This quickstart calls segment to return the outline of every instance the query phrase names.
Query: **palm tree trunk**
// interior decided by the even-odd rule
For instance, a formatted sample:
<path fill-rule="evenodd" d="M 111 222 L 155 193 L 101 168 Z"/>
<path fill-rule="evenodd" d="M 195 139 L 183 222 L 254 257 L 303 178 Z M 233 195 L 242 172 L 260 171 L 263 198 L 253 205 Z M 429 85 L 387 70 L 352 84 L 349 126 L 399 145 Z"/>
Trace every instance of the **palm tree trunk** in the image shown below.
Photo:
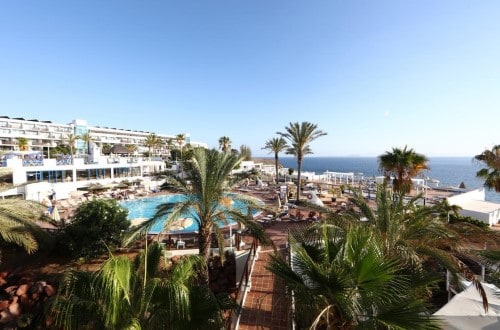
<path fill-rule="evenodd" d="M 298 203 L 300 198 L 301 184 L 301 176 L 302 158 L 300 157 L 297 158 L 298 166 L 298 176 L 297 191 L 296 204 Z"/>
<path fill-rule="evenodd" d="M 278 173 L 278 153 L 275 153 L 275 166 L 276 178 L 276 182 L 280 181 L 279 180 Z"/>
<path fill-rule="evenodd" d="M 200 228 L 199 237 L 199 253 L 207 263 L 210 257 L 211 237 L 211 227 L 207 228 L 203 227 L 205 228 Z M 201 284 L 208 285 L 209 283 L 209 272 L 208 267 L 204 267 L 202 273 L 201 271 L 200 278 Z"/>

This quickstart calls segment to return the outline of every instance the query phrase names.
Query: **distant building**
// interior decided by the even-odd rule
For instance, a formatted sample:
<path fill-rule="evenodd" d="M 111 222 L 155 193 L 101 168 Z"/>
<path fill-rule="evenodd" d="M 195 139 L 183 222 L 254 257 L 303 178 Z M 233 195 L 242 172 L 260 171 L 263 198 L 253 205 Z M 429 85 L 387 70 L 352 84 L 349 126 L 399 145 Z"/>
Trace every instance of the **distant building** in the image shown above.
<path fill-rule="evenodd" d="M 0 193 L 1 197 L 20 196 L 26 199 L 42 201 L 49 193 L 56 192 L 58 198 L 67 198 L 71 192 L 94 183 L 106 184 L 124 180 L 137 180 L 156 172 L 164 171 L 166 167 L 165 161 L 160 157 L 141 157 L 142 153 L 149 150 L 144 143 L 147 137 L 154 133 L 133 130 L 94 126 L 89 126 L 85 120 L 74 120 L 69 124 L 61 124 L 33 119 L 15 118 L 0 115 L 0 149 L 1 153 L 0 170 L 3 179 L 13 184 L 13 188 Z M 93 138 L 88 150 L 83 140 L 78 140 L 75 144 L 74 155 L 59 155 L 50 158 L 50 149 L 60 145 L 68 145 L 67 139 L 69 134 L 80 136 L 87 133 Z M 124 146 L 129 144 L 137 146 L 137 151 L 122 158 L 118 154 L 106 156 L 101 153 L 102 147 L 106 144 L 112 146 Z M 184 145 L 207 148 L 207 144 L 191 141 L 189 134 L 185 134 Z M 18 150 L 19 138 L 24 138 L 28 143 L 28 150 Z M 164 140 L 173 138 L 173 146 L 178 147 L 175 135 L 155 134 Z M 160 155 L 162 150 L 157 150 Z"/>
<path fill-rule="evenodd" d="M 153 132 L 140 131 L 136 130 L 94 126 L 89 126 L 86 120 L 77 119 L 68 124 L 61 124 L 35 119 L 15 118 L 11 118 L 7 116 L 0 116 L 0 151 L 14 151 L 18 149 L 18 138 L 27 138 L 30 150 L 48 153 L 49 149 L 61 145 L 68 145 L 67 140 L 68 134 L 72 134 L 80 136 L 88 132 L 92 138 L 91 144 L 101 150 L 105 144 L 112 146 L 117 144 L 124 145 L 131 144 L 137 146 L 137 152 L 141 153 L 149 150 L 144 144 L 147 137 L 153 134 Z M 75 147 L 75 154 L 86 154 L 85 145 L 84 140 L 77 140 Z M 185 134 L 186 139 L 184 145 L 189 144 L 194 147 L 209 147 L 206 143 L 191 141 L 189 134 Z M 178 146 L 175 140 L 175 134 L 169 135 L 154 133 L 163 140 L 174 139 L 174 145 Z"/>
<path fill-rule="evenodd" d="M 468 216 L 482 221 L 490 226 L 500 223 L 500 204 L 491 202 L 485 201 L 485 192 L 484 187 L 480 189 L 477 189 L 464 193 L 452 196 L 447 198 L 449 205 L 456 205 L 461 207 L 460 214 L 464 216 Z"/>

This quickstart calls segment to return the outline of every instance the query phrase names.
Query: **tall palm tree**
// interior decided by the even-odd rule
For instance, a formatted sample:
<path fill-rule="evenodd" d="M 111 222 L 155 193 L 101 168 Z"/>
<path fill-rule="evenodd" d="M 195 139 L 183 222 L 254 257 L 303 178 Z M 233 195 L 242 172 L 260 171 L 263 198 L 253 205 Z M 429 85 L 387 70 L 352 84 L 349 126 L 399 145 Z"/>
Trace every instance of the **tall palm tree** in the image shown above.
<path fill-rule="evenodd" d="M 75 144 L 78 139 L 80 139 L 80 136 L 73 134 L 69 133 L 71 134 L 68 134 L 66 139 L 68 144 L 70 148 L 70 153 L 72 157 L 74 154 L 74 150 Z"/>
<path fill-rule="evenodd" d="M 279 159 L 278 157 L 279 153 L 288 148 L 288 145 L 286 141 L 283 137 L 275 137 L 270 139 L 265 142 L 265 146 L 261 149 L 265 149 L 269 150 L 269 153 L 274 153 L 275 162 L 276 180 L 278 181 L 279 177 L 279 173 L 278 169 Z"/>
<path fill-rule="evenodd" d="M 323 223 L 304 234 L 304 230 L 293 232 L 290 236 L 291 260 L 289 262 L 277 254 L 272 257 L 268 267 L 273 273 L 286 282 L 288 288 L 293 295 L 296 311 L 296 319 L 299 328 L 342 329 L 350 329 L 355 327 L 371 329 L 381 328 L 402 329 L 437 329 L 435 322 L 426 311 L 424 304 L 416 296 L 417 282 L 399 270 L 403 263 L 399 258 L 387 256 L 383 252 L 383 241 L 377 234 L 360 224 L 354 225 L 346 231 L 327 223 Z"/>
<path fill-rule="evenodd" d="M 298 170 L 297 199 L 298 203 L 301 189 L 301 175 L 302 163 L 305 155 L 311 154 L 313 153 L 310 147 L 310 143 L 318 138 L 328 134 L 318 129 L 316 124 L 308 123 L 310 122 L 294 123 L 290 122 L 289 126 L 285 127 L 285 132 L 277 132 L 277 134 L 288 140 L 289 146 L 286 152 L 288 154 L 294 155 L 297 160 Z"/>
<path fill-rule="evenodd" d="M 183 146 L 185 142 L 186 138 L 185 134 L 180 133 L 182 134 L 177 134 L 175 137 L 175 139 L 179 147 L 180 153 L 180 163 L 179 172 L 182 173 L 183 171 L 182 167 L 183 161 Z"/>
<path fill-rule="evenodd" d="M 240 147 L 240 151 L 239 151 L 242 158 L 246 161 L 250 161 L 252 158 L 252 152 L 250 147 L 246 145 L 241 145 Z"/>
<path fill-rule="evenodd" d="M 88 156 L 89 154 L 90 156 L 90 143 L 94 140 L 90 133 L 91 132 L 86 132 L 81 135 L 80 138 L 85 144 Z"/>
<path fill-rule="evenodd" d="M 500 145 L 496 145 L 490 150 L 485 150 L 480 154 L 475 156 L 474 159 L 482 164 L 487 167 L 480 170 L 475 174 L 480 178 L 484 180 L 484 186 L 490 189 L 495 189 L 496 192 L 500 192 Z"/>
<path fill-rule="evenodd" d="M 408 149 L 406 145 L 403 149 L 393 148 L 391 152 L 386 152 L 378 157 L 379 163 L 379 167 L 383 172 L 388 181 L 392 175 L 394 176 L 393 185 L 395 191 L 400 191 L 405 193 L 409 193 L 411 189 L 412 183 L 411 179 L 419 174 L 422 170 L 429 169 L 427 164 L 428 160 L 426 156 L 422 154 L 416 153 L 412 148 Z"/>
<path fill-rule="evenodd" d="M 159 137 L 154 133 L 153 133 L 149 135 L 145 138 L 144 144 L 148 149 L 149 156 L 151 156 L 152 155 L 151 150 L 157 147 Z"/>
<path fill-rule="evenodd" d="M 19 137 L 18 139 L 17 137 L 17 145 L 20 151 L 25 151 L 29 150 L 29 140 L 27 138 L 23 137 Z"/>
<path fill-rule="evenodd" d="M 170 160 L 171 156 L 171 152 L 174 146 L 174 143 L 172 138 L 168 138 L 165 142 L 165 144 L 167 151 L 168 157 Z"/>
<path fill-rule="evenodd" d="M 183 146 L 185 142 L 186 138 L 186 135 L 184 134 L 178 134 L 175 136 L 175 140 L 179 148 L 181 155 L 181 161 L 182 159 L 182 152 Z"/>
<path fill-rule="evenodd" d="M 147 251 L 140 254 L 133 261 L 124 256 L 118 257 L 111 256 L 103 265 L 100 270 L 94 273 L 85 271 L 73 270 L 66 273 L 51 309 L 55 324 L 63 329 L 80 329 L 84 328 L 101 329 L 191 329 L 213 329 L 222 327 L 221 307 L 224 305 L 207 288 L 196 284 L 196 270 L 204 267 L 202 260 L 196 256 L 183 257 L 168 274 L 161 270 L 162 248 L 155 242 Z"/>
<path fill-rule="evenodd" d="M 43 216 L 43 212 L 47 209 L 38 203 L 22 200 L 8 199 L 0 200 L 0 246 L 7 243 L 16 245 L 22 248 L 29 254 L 34 253 L 38 248 L 38 244 L 36 237 L 41 231 L 39 227 L 35 224 L 35 220 L 40 220 Z"/>
<path fill-rule="evenodd" d="M 231 153 L 221 153 L 216 150 L 207 150 L 199 148 L 192 150 L 193 156 L 191 160 L 186 166 L 186 179 L 173 175 L 167 176 L 165 186 L 175 192 L 182 194 L 183 198 L 179 201 L 161 204 L 158 208 L 155 216 L 138 227 L 135 234 L 142 234 L 148 231 L 156 222 L 164 220 L 164 231 L 168 232 L 175 221 L 182 217 L 190 217 L 198 224 L 198 243 L 199 253 L 207 262 L 210 256 L 211 242 L 211 235 L 213 231 L 217 238 L 219 249 L 223 248 L 223 237 L 220 225 L 228 225 L 231 219 L 246 226 L 257 236 L 265 240 L 262 227 L 248 219 L 248 208 L 259 211 L 262 207 L 254 197 L 238 194 L 229 194 L 231 189 L 238 183 L 238 178 L 230 176 L 231 172 L 241 162 L 241 158 Z M 208 269 L 200 275 L 202 283 L 208 284 Z M 243 206 L 243 210 L 233 207 L 234 202 Z"/>
<path fill-rule="evenodd" d="M 227 152 L 227 151 L 231 150 L 231 145 L 232 143 L 229 137 L 225 136 L 221 136 L 218 141 L 219 145 L 219 149 L 223 152 Z"/>
<path fill-rule="evenodd" d="M 161 156 L 163 153 L 164 148 L 165 144 L 165 141 L 160 137 L 159 136 L 156 142 L 155 147 L 157 150 L 159 155 Z"/>

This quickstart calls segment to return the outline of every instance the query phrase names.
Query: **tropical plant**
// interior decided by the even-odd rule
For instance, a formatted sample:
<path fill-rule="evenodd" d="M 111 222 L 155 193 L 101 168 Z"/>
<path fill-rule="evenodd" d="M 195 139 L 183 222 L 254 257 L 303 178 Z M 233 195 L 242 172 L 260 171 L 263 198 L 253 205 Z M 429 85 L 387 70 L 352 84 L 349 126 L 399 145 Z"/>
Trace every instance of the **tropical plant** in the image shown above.
<path fill-rule="evenodd" d="M 352 200 L 359 209 L 360 213 L 351 212 L 347 215 L 359 222 L 361 218 L 365 218 L 367 226 L 371 227 L 377 235 L 383 239 L 385 253 L 390 256 L 397 256 L 403 260 L 405 268 L 411 272 L 420 271 L 424 269 L 429 272 L 434 271 L 436 275 L 444 268 L 450 271 L 456 280 L 461 275 L 472 281 L 486 302 L 487 300 L 483 289 L 470 270 L 457 256 L 463 254 L 462 244 L 467 244 L 467 236 L 461 235 L 462 229 L 449 227 L 446 221 L 439 216 L 444 210 L 442 204 L 434 207 L 426 207 L 418 204 L 422 197 L 421 193 L 407 200 L 403 198 L 404 192 L 390 192 L 385 184 L 378 187 L 376 197 L 376 212 L 371 208 L 361 194 L 355 192 L 355 196 Z M 470 225 L 466 231 L 480 233 L 481 229 Z"/>
<path fill-rule="evenodd" d="M 443 199 L 437 206 L 436 208 L 441 211 L 440 215 L 446 219 L 449 224 L 450 220 L 450 214 L 452 214 L 456 217 L 458 217 L 459 213 L 459 212 L 462 208 L 460 206 L 453 204 L 453 205 L 448 202 L 448 199 Z"/>
<path fill-rule="evenodd" d="M 277 132 L 277 134 L 289 141 L 289 146 L 286 150 L 286 153 L 296 156 L 298 168 L 297 201 L 298 203 L 301 189 L 301 177 L 302 163 L 305 156 L 313 153 L 310 147 L 310 143 L 322 136 L 327 135 L 327 133 L 319 130 L 316 124 L 308 123 L 310 122 L 294 123 L 290 122 L 289 126 L 285 127 L 285 132 Z"/>
<path fill-rule="evenodd" d="M 125 147 L 127 150 L 129 154 L 133 154 L 137 149 L 137 145 L 133 144 L 126 144 Z"/>
<path fill-rule="evenodd" d="M 159 139 L 160 140 L 162 139 L 155 134 L 153 133 L 149 135 L 145 138 L 144 145 L 148 148 L 148 152 L 150 156 L 151 155 L 151 151 L 155 149 L 157 147 Z"/>
<path fill-rule="evenodd" d="M 476 176 L 484 180 L 484 186 L 489 189 L 493 189 L 497 192 L 500 192 L 500 145 L 496 145 L 490 150 L 485 150 L 480 154 L 475 156 L 474 159 L 482 164 L 487 167 L 480 170 L 476 173 Z"/>
<path fill-rule="evenodd" d="M 500 250 L 482 250 L 477 252 L 481 259 L 482 264 L 485 266 L 486 270 L 486 282 L 491 283 L 500 288 Z"/>
<path fill-rule="evenodd" d="M 73 134 L 72 135 L 71 133 L 67 135 L 66 140 L 69 146 L 70 150 L 71 157 L 72 156 L 74 155 L 74 150 L 75 144 L 78 139 L 80 139 L 80 136 Z"/>
<path fill-rule="evenodd" d="M 91 132 L 86 132 L 81 135 L 80 138 L 85 144 L 87 154 L 90 154 L 90 143 L 94 140 L 90 133 Z"/>
<path fill-rule="evenodd" d="M 20 151 L 25 151 L 29 150 L 29 140 L 27 138 L 23 137 L 19 137 L 18 139 L 17 137 L 17 145 Z"/>
<path fill-rule="evenodd" d="M 244 161 L 248 161 L 252 159 L 252 152 L 250 147 L 246 145 L 242 145 L 240 146 L 240 150 L 239 152 L 241 156 Z"/>
<path fill-rule="evenodd" d="M 221 299 L 213 295 L 207 287 L 200 286 L 196 282 L 197 269 L 207 268 L 198 256 L 185 256 L 167 272 L 161 262 L 162 248 L 155 242 L 148 249 L 137 256 L 134 261 L 124 256 L 119 257 L 111 256 L 103 265 L 99 271 L 93 273 L 85 271 L 73 270 L 66 273 L 61 283 L 58 294 L 51 309 L 55 326 L 65 329 L 219 329 L 224 325 L 221 314 L 222 309 L 232 307 L 229 299 Z"/>
<path fill-rule="evenodd" d="M 418 284 L 409 276 L 399 271 L 404 263 L 396 256 L 390 257 L 383 253 L 383 240 L 375 232 L 358 224 L 350 227 L 347 231 L 325 222 L 309 230 L 293 231 L 290 237 L 291 258 L 289 262 L 278 254 L 273 255 L 268 266 L 270 271 L 286 282 L 294 300 L 296 321 L 299 328 L 340 329 L 362 328 L 373 329 L 381 328 L 396 329 L 438 329 L 435 321 L 428 313 L 423 302 L 417 298 L 416 291 Z"/>
<path fill-rule="evenodd" d="M 0 246 L 4 246 L 7 244 L 13 244 L 20 247 L 30 254 L 35 252 L 38 248 L 37 236 L 41 233 L 40 227 L 36 225 L 35 220 L 43 220 L 43 213 L 47 209 L 39 203 L 29 201 L 12 199 L 2 199 L 0 202 Z M 1 250 L 0 252 L 0 264 L 1 262 Z"/>
<path fill-rule="evenodd" d="M 411 179 L 419 174 L 423 170 L 430 168 L 427 166 L 428 158 L 422 154 L 416 153 L 412 148 L 408 149 L 406 145 L 403 149 L 393 148 L 391 152 L 386 152 L 378 157 L 379 163 L 379 167 L 383 172 L 386 177 L 386 180 L 390 180 L 391 176 L 394 176 L 393 183 L 394 190 L 409 193 L 411 189 L 412 183 Z"/>
<path fill-rule="evenodd" d="M 105 253 L 109 250 L 121 245 L 125 232 L 130 228 L 130 222 L 127 217 L 127 210 L 120 206 L 116 200 L 93 199 L 80 205 L 76 211 L 72 221 L 64 229 L 63 235 L 59 241 L 60 246 L 68 253 L 75 256 L 94 257 Z"/>
<path fill-rule="evenodd" d="M 261 149 L 265 149 L 269 150 L 269 153 L 274 153 L 275 163 L 276 179 L 278 182 L 279 178 L 279 173 L 278 168 L 279 160 L 278 156 L 280 152 L 287 149 L 288 147 L 286 140 L 282 137 L 275 137 L 270 139 L 265 142 L 265 146 Z"/>
<path fill-rule="evenodd" d="M 183 146 L 185 142 L 186 138 L 186 135 L 184 134 L 178 134 L 175 136 L 175 140 L 177 144 L 181 154 L 181 160 L 182 158 L 182 152 Z"/>
<path fill-rule="evenodd" d="M 230 150 L 231 148 L 231 143 L 232 143 L 229 137 L 225 136 L 223 136 L 218 139 L 219 144 L 219 148 L 222 152 L 226 152 Z"/>
<path fill-rule="evenodd" d="M 230 176 L 231 172 L 240 162 L 242 159 L 230 153 L 220 153 L 216 150 L 193 149 L 193 157 L 186 167 L 186 179 L 171 175 L 166 177 L 166 183 L 161 187 L 184 195 L 180 201 L 163 203 L 158 208 L 155 216 L 138 227 L 131 239 L 143 234 L 149 230 L 156 222 L 164 220 L 164 231 L 168 232 L 173 223 L 182 217 L 190 217 L 195 221 L 198 227 L 198 242 L 199 254 L 208 262 L 211 246 L 211 233 L 214 232 L 217 238 L 219 249 L 223 248 L 223 237 L 220 225 L 228 225 L 231 220 L 243 224 L 263 240 L 265 240 L 262 227 L 248 219 L 247 209 L 258 210 L 262 207 L 254 197 L 238 194 L 230 194 L 231 188 L 235 187 L 239 179 Z M 208 269 L 201 274 L 202 283 L 208 284 Z M 243 210 L 233 207 L 234 202 L 244 206 Z"/>
<path fill-rule="evenodd" d="M 102 146 L 102 153 L 108 155 L 111 153 L 112 149 L 112 145 L 108 144 L 109 143 L 104 143 Z"/>
<path fill-rule="evenodd" d="M 167 138 L 165 142 L 165 146 L 167 150 L 167 152 L 168 158 L 172 158 L 171 152 L 172 152 L 174 145 L 173 139 L 171 138 Z"/>
<path fill-rule="evenodd" d="M 186 138 L 186 135 L 181 133 L 182 134 L 177 134 L 175 137 L 175 139 L 179 147 L 180 155 L 180 165 L 178 168 L 180 173 L 184 172 L 183 171 L 182 167 L 183 159 L 183 146 L 185 142 Z"/>

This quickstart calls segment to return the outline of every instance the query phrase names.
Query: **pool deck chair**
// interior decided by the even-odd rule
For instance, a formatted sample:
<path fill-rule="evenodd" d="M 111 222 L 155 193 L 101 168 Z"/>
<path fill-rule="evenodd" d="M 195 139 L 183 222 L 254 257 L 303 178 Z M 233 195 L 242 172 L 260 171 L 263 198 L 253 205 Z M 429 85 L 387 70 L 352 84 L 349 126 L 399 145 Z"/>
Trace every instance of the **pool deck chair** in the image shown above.
<path fill-rule="evenodd" d="M 186 245 L 186 242 L 182 240 L 177 240 L 176 245 L 177 249 L 181 249 L 180 248 L 184 249 Z"/>

